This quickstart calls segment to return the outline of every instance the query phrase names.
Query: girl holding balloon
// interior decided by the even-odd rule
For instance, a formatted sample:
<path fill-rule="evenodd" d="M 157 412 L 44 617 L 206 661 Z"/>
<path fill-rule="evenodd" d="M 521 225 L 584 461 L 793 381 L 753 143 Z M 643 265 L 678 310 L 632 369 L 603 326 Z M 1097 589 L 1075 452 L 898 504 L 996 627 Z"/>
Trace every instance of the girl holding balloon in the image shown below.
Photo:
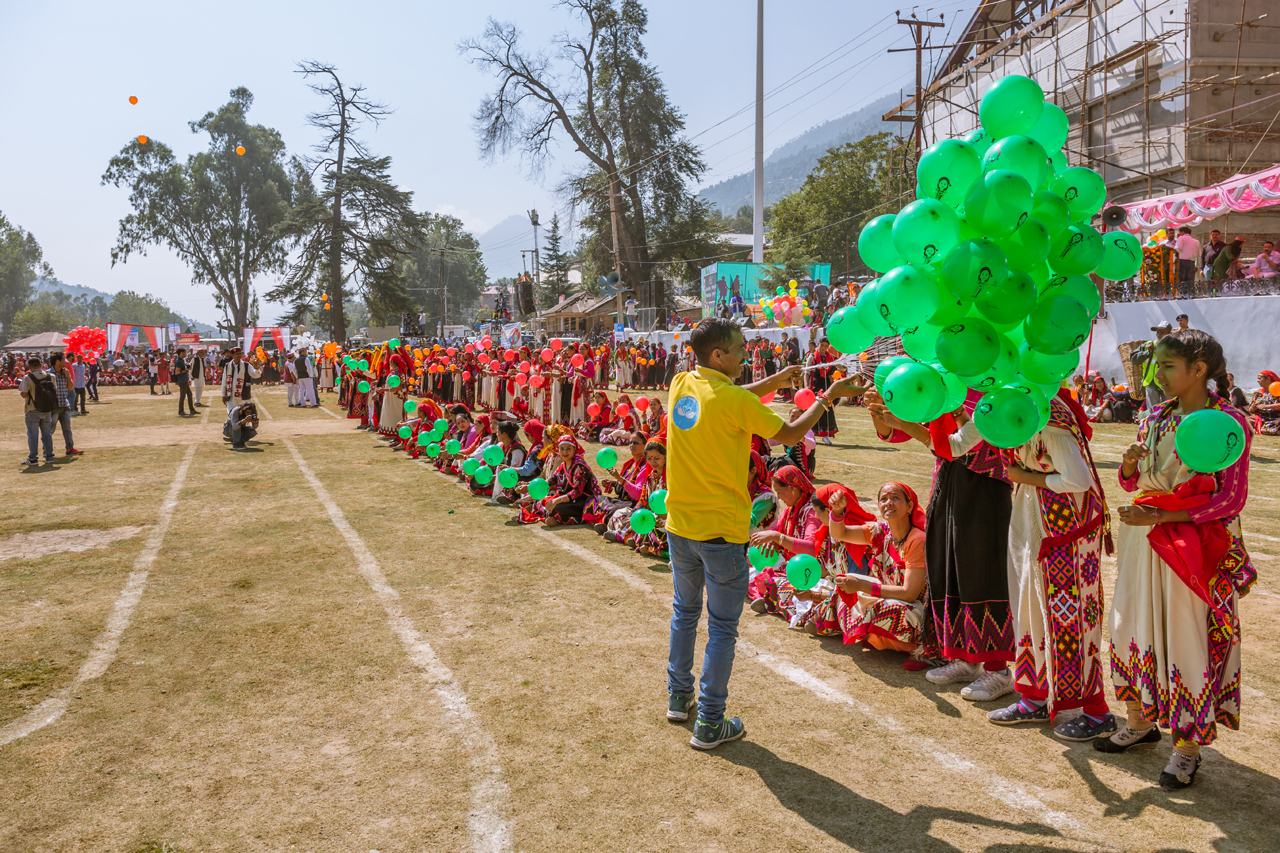
<path fill-rule="evenodd" d="M 770 529 L 754 532 L 749 539 L 757 558 L 752 561 L 755 568 L 761 570 L 751 581 L 748 590 L 752 610 L 757 613 L 768 612 L 790 616 L 788 610 L 794 590 L 785 575 L 785 562 L 797 553 L 811 553 L 811 545 L 819 526 L 811 501 L 815 491 L 814 485 L 799 468 L 788 464 L 773 474 L 773 491 L 777 499 L 784 506 L 782 512 Z M 772 565 L 761 565 L 760 554 L 781 554 L 782 560 Z"/>
<path fill-rule="evenodd" d="M 1156 381 L 1170 399 L 1155 409 L 1138 432 L 1138 440 L 1124 454 L 1118 480 L 1126 492 L 1140 492 L 1133 506 L 1120 507 L 1118 575 L 1112 610 L 1112 678 L 1117 697 L 1128 706 L 1127 723 L 1110 738 L 1094 741 L 1095 749 L 1112 754 L 1156 745 L 1162 738 L 1157 725 L 1171 729 L 1174 750 L 1158 782 L 1166 790 L 1180 790 L 1193 784 L 1201 761 L 1200 748 L 1215 741 L 1219 725 L 1239 729 L 1241 678 L 1239 599 L 1251 589 L 1257 577 L 1243 543 L 1239 516 L 1247 501 L 1250 434 L 1246 417 L 1218 395 L 1227 389 L 1225 357 L 1219 343 L 1201 330 L 1181 330 L 1163 338 L 1155 349 Z M 1209 392 L 1209 379 L 1215 379 L 1219 394 Z"/>
<path fill-rule="evenodd" d="M 615 512 L 610 516 L 604 536 L 606 541 L 633 545 L 636 551 L 651 556 L 660 557 L 666 549 L 665 534 L 665 501 L 653 501 L 654 494 L 660 492 L 665 498 L 666 482 L 666 442 L 656 438 L 647 442 L 644 447 L 644 466 L 634 481 L 620 480 L 621 486 L 635 503 L 634 507 Z M 647 533 L 640 533 L 633 529 L 632 518 L 636 510 L 648 510 L 656 516 L 655 528 Z"/>
<path fill-rule="evenodd" d="M 583 457 L 583 449 L 571 432 L 560 437 L 556 446 L 556 457 L 554 473 L 548 478 L 549 492 L 548 496 L 536 504 L 536 512 L 548 526 L 581 523 L 583 511 L 589 502 L 600 494 L 600 487 L 593 471 Z"/>

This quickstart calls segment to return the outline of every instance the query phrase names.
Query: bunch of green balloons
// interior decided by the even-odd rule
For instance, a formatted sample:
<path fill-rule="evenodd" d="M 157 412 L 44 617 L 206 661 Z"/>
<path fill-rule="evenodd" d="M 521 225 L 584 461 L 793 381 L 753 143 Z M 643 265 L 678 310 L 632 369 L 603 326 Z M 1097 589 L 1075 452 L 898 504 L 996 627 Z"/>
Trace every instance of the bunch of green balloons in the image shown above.
<path fill-rule="evenodd" d="M 997 80 L 984 92 L 979 109 L 981 127 L 962 138 L 939 141 L 923 153 L 917 165 L 917 199 L 895 214 L 878 216 L 866 223 L 858 239 L 859 255 L 881 277 L 862 288 L 855 305 L 840 309 L 828 320 L 827 335 L 834 348 L 848 355 L 866 350 L 877 337 L 901 336 L 907 356 L 884 360 L 875 372 L 875 385 L 895 417 L 921 424 L 957 407 L 970 389 L 983 395 L 974 422 L 987 443 L 1006 449 L 1030 440 L 1049 420 L 1049 401 L 1079 364 L 1079 350 L 1088 339 L 1102 300 L 1092 275 L 1109 280 L 1131 278 L 1141 267 L 1142 253 L 1138 239 L 1124 232 L 1099 233 L 1090 222 L 1106 201 L 1106 184 L 1096 172 L 1081 166 L 1069 166 L 1061 150 L 1070 126 L 1064 111 L 1046 102 L 1042 88 L 1028 76 L 1010 75 Z"/>

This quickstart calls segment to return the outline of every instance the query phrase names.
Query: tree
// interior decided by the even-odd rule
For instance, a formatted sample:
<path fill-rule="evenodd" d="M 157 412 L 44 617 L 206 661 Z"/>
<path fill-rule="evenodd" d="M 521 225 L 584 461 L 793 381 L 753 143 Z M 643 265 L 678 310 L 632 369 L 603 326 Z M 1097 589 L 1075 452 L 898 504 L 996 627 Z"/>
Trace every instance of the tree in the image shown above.
<path fill-rule="evenodd" d="M 101 182 L 129 188 L 133 212 L 121 220 L 117 244 L 111 251 L 112 265 L 126 262 L 131 254 L 145 255 L 149 245 L 171 248 L 191 269 L 193 282 L 212 286 L 217 302 L 229 312 L 233 326 L 244 326 L 249 318 L 252 282 L 263 274 L 284 271 L 291 240 L 279 230 L 295 202 L 311 196 L 310 178 L 297 158 L 286 159 L 285 146 L 277 130 L 248 123 L 246 117 L 254 98 L 242 87 L 231 90 L 229 103 L 189 125 L 191 132 L 209 134 L 209 148 L 179 164 L 170 148 L 152 137 L 145 144 L 134 139 L 110 163 Z"/>
<path fill-rule="evenodd" d="M 143 295 L 127 290 L 116 293 L 108 309 L 107 320 L 111 322 L 134 325 L 167 325 L 171 323 L 184 323 L 181 317 L 174 312 L 162 301 L 148 294 Z"/>
<path fill-rule="evenodd" d="M 517 27 L 490 19 L 481 39 L 464 41 L 459 48 L 498 79 L 497 89 L 483 102 L 474 116 L 482 153 L 491 158 L 518 148 L 528 159 L 534 173 L 542 171 L 556 137 L 563 134 L 586 159 L 585 169 L 560 185 L 574 205 L 586 207 L 583 228 L 610 237 L 592 241 L 593 248 L 608 254 L 607 270 L 617 269 L 630 285 L 655 277 L 654 267 L 714 254 L 720 247 L 705 204 L 690 195 L 686 183 L 706 171 L 698 148 L 683 137 L 684 117 L 671 103 L 655 68 L 648 61 L 643 42 L 648 16 L 639 0 L 562 0 L 559 4 L 584 25 L 582 34 L 558 36 L 554 57 L 523 50 Z M 685 235 L 679 244 L 655 239 L 666 231 Z M 602 264 L 593 256 L 588 264 L 595 273 Z"/>
<path fill-rule="evenodd" d="M 541 264 L 543 278 L 540 299 L 541 307 L 545 309 L 556 305 L 562 297 L 570 294 L 573 290 L 568 279 L 572 260 L 562 247 L 563 238 L 557 213 L 553 213 Z"/>
<path fill-rule="evenodd" d="M 43 332 L 66 332 L 80 323 L 75 309 L 71 306 L 69 298 L 64 302 L 57 300 L 52 293 L 42 292 L 17 311 L 12 320 L 12 336 L 15 340 Z"/>
<path fill-rule="evenodd" d="M 311 90 L 326 100 L 324 108 L 308 116 L 308 123 L 325 134 L 315 148 L 318 156 L 310 162 L 312 173 L 323 170 L 321 192 L 300 202 L 280 232 L 301 240 L 301 252 L 284 283 L 266 294 L 271 301 L 316 307 L 320 296 L 327 293 L 332 308 L 327 312 L 333 340 L 346 339 L 345 301 L 348 295 L 360 296 L 374 317 L 395 316 L 412 306 L 397 261 L 410 256 L 422 242 L 426 222 L 411 209 L 412 192 L 399 189 L 389 177 L 391 157 L 374 157 L 355 134 L 365 121 L 377 125 L 392 112 L 387 106 L 366 99 L 362 86 L 344 86 L 332 65 L 309 61 L 299 63 L 299 71 L 306 79 L 317 78 L 322 82 L 309 84 Z"/>
<path fill-rule="evenodd" d="M 800 262 L 822 262 L 832 264 L 833 270 L 845 270 L 845 274 L 858 274 L 867 269 L 856 256 L 857 237 L 866 221 L 877 215 L 896 212 L 902 202 L 896 199 L 886 205 L 892 135 L 881 133 L 831 149 L 821 158 L 800 189 L 785 196 L 772 206 L 771 249 L 768 260 L 790 265 Z M 771 279 L 783 284 L 793 276 L 779 272 Z"/>
<path fill-rule="evenodd" d="M 400 261 L 401 273 L 407 283 L 414 307 L 427 316 L 423 331 L 432 336 L 440 325 L 442 290 L 447 296 L 446 324 L 469 322 L 487 281 L 487 273 L 482 262 L 478 243 L 457 217 L 424 213 L 421 218 L 427 223 L 422 244 L 409 256 Z"/>
<path fill-rule="evenodd" d="M 13 225 L 0 212 L 0 339 L 9 342 L 21 336 L 15 334 L 12 328 L 15 316 L 27 302 L 33 290 L 32 283 L 40 276 L 52 277 L 53 272 L 43 260 L 42 250 L 34 236 L 20 227 Z"/>

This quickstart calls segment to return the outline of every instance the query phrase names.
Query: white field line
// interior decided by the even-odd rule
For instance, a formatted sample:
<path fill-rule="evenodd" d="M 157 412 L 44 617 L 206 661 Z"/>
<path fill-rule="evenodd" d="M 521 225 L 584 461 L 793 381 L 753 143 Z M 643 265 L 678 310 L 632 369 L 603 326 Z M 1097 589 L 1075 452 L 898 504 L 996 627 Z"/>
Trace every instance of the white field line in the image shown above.
<path fill-rule="evenodd" d="M 856 463 L 847 462 L 842 460 L 824 459 L 823 462 L 834 462 L 838 464 L 850 467 L 877 471 L 909 477 L 916 477 L 920 476 L 920 472 L 909 472 Z"/>
<path fill-rule="evenodd" d="M 282 441 L 356 559 L 357 568 L 377 597 L 387 616 L 388 624 L 403 646 L 410 660 L 435 691 L 446 712 L 445 716 L 457 737 L 465 745 L 476 781 L 472 787 L 472 806 L 469 813 L 469 824 L 473 839 L 473 848 L 482 853 L 500 853 L 513 849 L 512 822 L 505 816 L 508 793 L 496 750 L 471 709 L 463 691 L 452 673 L 402 610 L 399 593 L 388 583 L 377 560 L 305 461 L 292 441 L 285 436 Z"/>
<path fill-rule="evenodd" d="M 905 736 L 924 754 L 945 768 L 962 775 L 969 781 L 985 779 L 985 789 L 990 796 L 1010 807 L 1032 815 L 1061 831 L 1082 831 L 1072 815 L 1053 809 L 1034 794 L 1016 783 L 985 770 L 980 765 L 949 752 L 888 716 L 833 686 L 802 668 L 762 650 L 749 641 L 738 638 L 737 647 L 770 670 L 823 699 L 854 709 L 871 721 L 893 733 Z M 659 602 L 669 605 L 669 599 L 622 566 L 604 558 L 584 547 L 548 530 L 536 526 L 530 528 L 533 533 L 569 553 L 602 569 L 628 586 Z"/>
<path fill-rule="evenodd" d="M 66 710 L 72 697 L 81 689 L 83 684 L 102 675 L 115 659 L 123 633 L 130 625 L 133 613 L 145 590 L 150 569 L 158 554 L 173 516 L 179 494 L 184 483 L 197 446 L 189 445 L 160 508 L 155 525 L 134 564 L 132 570 L 109 615 L 104 629 L 95 640 L 86 660 L 73 680 L 62 689 L 40 703 L 25 715 L 0 728 L 0 747 L 45 727 L 59 718 Z"/>

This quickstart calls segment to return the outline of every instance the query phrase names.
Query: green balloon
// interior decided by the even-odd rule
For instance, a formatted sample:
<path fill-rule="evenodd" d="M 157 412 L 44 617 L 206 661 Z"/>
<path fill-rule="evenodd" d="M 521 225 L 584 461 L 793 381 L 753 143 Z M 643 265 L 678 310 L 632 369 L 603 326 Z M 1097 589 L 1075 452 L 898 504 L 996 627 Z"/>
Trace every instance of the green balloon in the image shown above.
<path fill-rule="evenodd" d="M 1027 380 L 1024 376 L 1018 376 L 1006 386 L 1025 392 L 1036 406 L 1038 414 L 1037 431 L 1042 430 L 1048 423 L 1051 413 L 1051 405 L 1048 396 L 1040 386 Z"/>
<path fill-rule="evenodd" d="M 948 287 L 939 287 L 940 299 L 939 307 L 928 321 L 928 325 L 942 327 L 950 325 L 968 314 L 973 304 L 973 300 L 965 297 L 959 297 L 949 291 Z"/>
<path fill-rule="evenodd" d="M 1017 375 L 1019 354 L 1018 349 L 1006 335 L 997 334 L 999 353 L 993 365 L 987 370 L 975 375 L 959 377 L 968 387 L 981 392 L 986 392 L 1005 385 Z"/>
<path fill-rule="evenodd" d="M 903 331 L 902 336 L 903 347 L 907 354 L 920 361 L 933 361 L 936 357 L 936 349 L 937 339 L 941 329 L 937 326 L 924 324 Z"/>
<path fill-rule="evenodd" d="M 945 369 L 939 364 L 931 365 L 942 376 L 946 390 L 946 397 L 943 408 L 943 412 L 952 412 L 960 408 L 964 403 L 968 394 L 968 388 L 961 377 Z"/>
<path fill-rule="evenodd" d="M 1021 323 L 1040 298 L 1034 281 L 1028 273 L 1016 270 L 1011 272 L 999 287 L 986 291 L 973 305 L 993 324 Z"/>
<path fill-rule="evenodd" d="M 425 447 L 432 443 L 432 439 L 429 432 L 420 432 L 417 437 L 417 444 L 421 447 Z"/>
<path fill-rule="evenodd" d="M 984 395 L 977 405 L 974 415 L 975 426 L 985 441 L 995 447 L 1008 449 L 1022 446 L 1038 433 L 1039 411 L 1030 396 L 1017 388 L 1001 387 Z"/>
<path fill-rule="evenodd" d="M 877 365 L 873 374 L 873 383 L 877 391 L 883 391 L 884 383 L 890 373 L 898 367 L 907 364 L 915 363 L 911 358 L 904 356 L 893 356 L 884 359 Z"/>
<path fill-rule="evenodd" d="M 1049 158 L 1050 170 L 1055 176 L 1064 170 L 1068 168 L 1068 161 L 1064 151 L 1058 150 L 1050 154 Z"/>
<path fill-rule="evenodd" d="M 983 95 L 979 105 L 979 119 L 984 130 L 996 140 L 1013 135 L 1025 135 L 1036 127 L 1044 108 L 1044 93 L 1039 84 L 1031 78 L 1020 75 L 1006 75 L 991 85 Z"/>
<path fill-rule="evenodd" d="M 1141 244 L 1135 236 L 1123 231 L 1113 231 L 1103 235 L 1104 250 L 1102 258 L 1093 271 L 1103 279 L 1115 281 L 1127 279 L 1137 274 L 1142 265 L 1143 255 Z"/>
<path fill-rule="evenodd" d="M 405 400 L 405 410 L 410 413 L 412 413 L 416 411 L 419 405 L 418 401 L 411 399 Z"/>
<path fill-rule="evenodd" d="M 497 477 L 499 484 L 503 487 L 509 489 L 513 488 L 519 483 L 519 476 L 516 468 L 507 467 L 500 470 Z"/>
<path fill-rule="evenodd" d="M 1104 203 L 1106 195 L 1106 187 L 1102 177 L 1092 170 L 1082 167 L 1072 167 L 1063 170 L 1056 175 L 1049 186 L 1053 192 L 1063 198 L 1075 219 L 1086 219 L 1099 211 Z"/>
<path fill-rule="evenodd" d="M 892 337 L 897 334 L 898 330 L 889 324 L 880 314 L 878 296 L 879 296 L 880 280 L 875 280 L 862 288 L 858 295 L 854 306 L 857 319 L 869 330 L 878 337 Z"/>
<path fill-rule="evenodd" d="M 393 338 L 388 342 L 389 346 L 393 349 L 399 348 L 401 341 L 397 338 Z"/>
<path fill-rule="evenodd" d="M 450 455 L 455 455 L 461 452 L 461 444 L 459 440 L 455 439 L 452 439 L 447 442 L 445 449 Z"/>
<path fill-rule="evenodd" d="M 925 322 L 935 313 L 940 301 L 939 287 L 933 276 L 926 269 L 905 265 L 894 269 L 884 275 L 877 286 L 876 297 L 877 302 L 876 309 L 882 319 L 896 329 L 912 327 Z"/>
<path fill-rule="evenodd" d="M 1041 222 L 1052 237 L 1065 230 L 1070 223 L 1071 219 L 1070 211 L 1062 197 L 1047 190 L 1040 190 L 1034 194 L 1031 216 Z"/>
<path fill-rule="evenodd" d="M 1020 360 L 1019 365 L 1023 375 L 1036 385 L 1057 387 L 1060 383 L 1074 372 L 1078 366 L 1080 357 L 1078 349 L 1059 355 L 1049 355 L 1031 348 L 1029 344 L 1023 344 L 1020 349 Z"/>
<path fill-rule="evenodd" d="M 535 478 L 528 484 L 528 495 L 535 500 L 541 500 L 549 495 L 550 489 L 548 481 L 543 478 Z"/>
<path fill-rule="evenodd" d="M 972 300 L 978 297 L 989 288 L 996 287 L 1003 283 L 1008 274 L 1008 264 L 1004 253 L 995 242 L 986 239 L 968 240 L 956 246 L 946 257 L 942 264 L 939 277 L 943 286 L 954 295 L 963 299 Z"/>
<path fill-rule="evenodd" d="M 961 138 L 961 139 L 971 145 L 974 149 L 979 158 L 983 157 L 991 145 L 995 141 L 993 137 L 981 128 L 976 128 Z"/>
<path fill-rule="evenodd" d="M 896 367 L 885 379 L 882 395 L 891 413 L 905 421 L 913 423 L 924 423 L 931 419 L 946 400 L 946 387 L 942 376 L 926 364 L 913 362 Z"/>
<path fill-rule="evenodd" d="M 764 570 L 778 565 L 781 561 L 781 556 L 780 552 L 773 550 L 766 551 L 757 546 L 751 546 L 748 551 L 748 557 L 750 564 L 758 570 Z"/>
<path fill-rule="evenodd" d="M 995 363 L 1000 353 L 999 335 L 986 320 L 968 317 L 943 329 L 938 338 L 937 345 L 938 360 L 944 368 L 963 377 L 980 374 L 990 369 Z"/>
<path fill-rule="evenodd" d="M 668 493 L 666 489 L 659 489 L 652 492 L 649 496 L 649 508 L 655 513 L 659 515 L 664 515 L 667 513 L 666 504 Z"/>
<path fill-rule="evenodd" d="M 830 343 L 838 351 L 845 354 L 859 353 L 871 346 L 874 342 L 876 335 L 859 320 L 855 307 L 847 305 L 836 311 L 827 322 L 825 330 Z"/>
<path fill-rule="evenodd" d="M 504 458 L 504 451 L 502 447 L 496 443 L 485 448 L 482 454 L 482 459 L 487 466 L 495 467 L 501 464 Z"/>
<path fill-rule="evenodd" d="M 996 169 L 985 173 L 973 186 L 965 202 L 965 217 L 967 222 L 989 237 L 1002 237 L 1012 233 L 1029 216 L 1032 206 L 1032 187 L 1023 176 L 1005 169 Z"/>
<path fill-rule="evenodd" d="M 1039 119 L 1033 128 L 1025 134 L 1040 144 L 1046 152 L 1058 152 L 1066 142 L 1069 130 L 1069 123 L 1066 113 L 1055 104 L 1046 102 Z"/>
<path fill-rule="evenodd" d="M 434 458 L 438 457 L 441 453 L 441 449 L 438 443 L 433 442 L 426 447 L 426 452 L 429 457 Z"/>
<path fill-rule="evenodd" d="M 463 474 L 470 477 L 474 476 L 481 466 L 479 461 L 473 458 L 467 458 L 462 465 Z"/>
<path fill-rule="evenodd" d="M 449 425 L 448 421 L 443 418 L 437 418 L 432 425 L 433 430 L 439 431 L 441 433 L 447 432 Z"/>
<path fill-rule="evenodd" d="M 1093 319 L 1084 306 L 1077 300 L 1067 296 L 1049 295 L 1043 296 L 1029 314 L 1023 326 L 1026 342 L 1031 348 L 1050 355 L 1061 355 L 1077 349 L 1087 340 Z"/>
<path fill-rule="evenodd" d="M 431 440 L 435 442 L 440 442 L 444 437 L 447 431 L 437 428 L 433 428 L 428 434 Z"/>
<path fill-rule="evenodd" d="M 1183 418 L 1177 427 L 1175 435 L 1175 447 L 1180 460 L 1194 472 L 1209 474 L 1222 470 L 1236 463 L 1245 451 L 1246 439 L 1244 429 L 1235 418 L 1223 411 L 1215 409 L 1205 409 L 1193 413 Z"/>
<path fill-rule="evenodd" d="M 366 394 L 371 390 L 371 386 L 369 382 L 363 380 L 358 383 L 357 387 L 358 393 Z"/>
<path fill-rule="evenodd" d="M 650 533 L 656 528 L 656 518 L 653 512 L 647 509 L 639 508 L 630 513 L 630 526 L 633 531 L 640 535 L 645 535 Z"/>
<path fill-rule="evenodd" d="M 1103 257 L 1104 245 L 1101 235 L 1090 225 L 1078 222 L 1069 225 L 1067 229 L 1055 236 L 1051 242 L 1047 262 L 1054 272 L 1061 274 L 1087 274 L 1094 270 Z"/>
<path fill-rule="evenodd" d="M 401 426 L 397 431 L 397 435 L 402 439 L 409 439 L 412 434 L 412 429 L 408 426 Z"/>
<path fill-rule="evenodd" d="M 882 273 L 901 265 L 906 262 L 894 246 L 892 238 L 892 230 L 896 218 L 892 213 L 875 217 L 861 229 L 857 244 L 858 253 L 864 263 L 872 269 Z"/>
<path fill-rule="evenodd" d="M 776 296 L 783 296 L 787 295 L 787 289 L 781 285 L 776 288 Z"/>
<path fill-rule="evenodd" d="M 806 591 L 814 587 L 822 577 L 822 567 L 820 563 L 815 557 L 805 554 L 797 554 L 787 562 L 786 575 L 788 581 L 796 590 Z"/>
<path fill-rule="evenodd" d="M 1090 316 L 1096 316 L 1101 307 L 1101 296 L 1097 287 L 1089 277 L 1080 275 L 1054 275 L 1046 283 L 1040 292 L 1040 298 L 1050 295 L 1061 296 L 1067 296 L 1077 300 L 1083 305 Z"/>
<path fill-rule="evenodd" d="M 983 157 L 983 171 L 987 172 L 999 169 L 1005 169 L 1022 175 L 1034 190 L 1045 184 L 1048 178 L 1048 156 L 1044 148 L 1036 141 L 1026 136 L 1015 135 L 1003 138 L 992 145 Z"/>
<path fill-rule="evenodd" d="M 392 389 L 398 388 L 403 383 L 399 375 L 390 375 L 387 380 L 387 386 Z"/>
<path fill-rule="evenodd" d="M 369 361 L 366 359 L 362 359 L 358 362 L 358 366 L 361 371 L 367 371 L 369 368 Z"/>
<path fill-rule="evenodd" d="M 963 203 L 970 187 L 982 172 L 982 160 L 974 146 L 965 141 L 957 139 L 948 139 L 936 143 L 928 148 L 921 157 L 917 166 L 917 198 L 937 200 L 954 208 Z"/>
<path fill-rule="evenodd" d="M 604 468 L 610 468 L 617 464 L 618 456 L 617 451 L 611 447 L 603 447 L 596 453 L 596 460 L 597 464 Z"/>
<path fill-rule="evenodd" d="M 475 471 L 474 478 L 481 485 L 487 485 L 494 480 L 494 473 L 493 469 L 487 466 L 481 466 Z"/>
<path fill-rule="evenodd" d="M 910 264 L 930 264 L 946 255 L 959 241 L 959 218 L 954 210 L 945 203 L 929 198 L 914 201 L 897 214 L 891 232 L 893 243 L 897 251 Z"/>
<path fill-rule="evenodd" d="M 1045 261 L 1050 250 L 1051 240 L 1048 229 L 1032 215 L 1026 219 L 1013 233 L 996 241 L 1000 248 L 1004 251 L 1010 268 L 1016 270 L 1027 270 L 1035 267 Z"/>

